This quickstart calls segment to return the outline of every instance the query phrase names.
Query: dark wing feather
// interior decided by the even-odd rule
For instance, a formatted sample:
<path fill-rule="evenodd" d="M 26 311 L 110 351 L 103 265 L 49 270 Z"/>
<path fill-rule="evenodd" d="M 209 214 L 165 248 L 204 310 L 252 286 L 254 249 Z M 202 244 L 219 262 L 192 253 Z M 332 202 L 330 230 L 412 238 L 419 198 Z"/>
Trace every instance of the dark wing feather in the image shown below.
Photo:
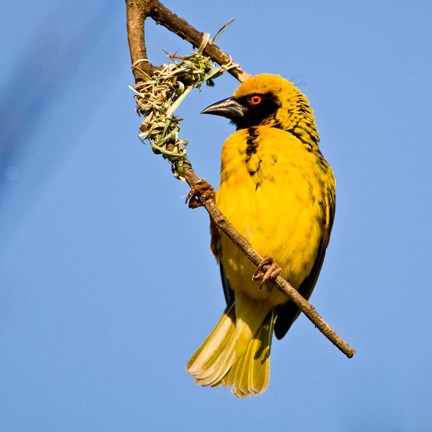
<path fill-rule="evenodd" d="M 220 268 L 220 272 L 223 289 L 224 294 L 227 305 L 231 305 L 234 301 L 234 293 L 230 286 L 225 274 L 221 261 L 222 251 L 221 249 L 220 234 L 219 230 L 215 223 L 211 220 L 210 226 L 211 238 L 211 249 L 219 263 Z"/>
<path fill-rule="evenodd" d="M 317 257 L 310 273 L 301 284 L 298 291 L 304 298 L 309 299 L 317 280 L 324 260 L 326 250 L 329 240 L 335 213 L 335 202 L 336 200 L 334 190 L 328 190 L 326 205 L 327 207 L 325 224 L 327 230 L 320 243 Z M 275 335 L 277 339 L 282 339 L 300 314 L 300 310 L 293 302 L 289 301 L 279 308 L 277 312 L 277 316 L 274 329 Z"/>
<path fill-rule="evenodd" d="M 227 305 L 227 306 L 231 305 L 234 301 L 234 292 L 230 287 L 229 283 L 224 272 L 223 266 L 220 262 L 220 271 L 223 289 L 224 294 Z"/>

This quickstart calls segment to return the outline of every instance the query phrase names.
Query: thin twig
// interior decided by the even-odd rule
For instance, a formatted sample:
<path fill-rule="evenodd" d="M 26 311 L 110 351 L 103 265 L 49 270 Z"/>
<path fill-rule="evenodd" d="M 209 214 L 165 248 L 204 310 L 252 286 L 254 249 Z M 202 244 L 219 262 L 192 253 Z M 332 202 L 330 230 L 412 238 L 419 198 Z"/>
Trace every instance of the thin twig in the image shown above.
<path fill-rule="evenodd" d="M 204 33 L 198 31 L 185 20 L 172 12 L 157 0 L 126 0 L 127 10 L 127 21 L 128 37 L 133 67 L 136 66 L 136 62 L 144 61 L 143 70 L 149 74 L 157 68 L 148 61 L 145 45 L 145 37 L 144 33 L 145 25 L 145 17 L 151 17 L 157 23 L 163 26 L 187 41 L 196 47 L 199 47 L 203 39 Z M 202 52 L 220 65 L 230 65 L 232 61 L 231 57 L 224 52 L 215 44 L 210 39 Z M 246 72 L 242 70 L 240 66 L 236 66 L 227 71 L 241 82 L 251 76 Z M 133 69 L 135 80 L 145 79 L 139 72 Z"/>
<path fill-rule="evenodd" d="M 162 25 L 171 31 L 192 44 L 194 46 L 198 48 L 202 42 L 204 34 L 198 31 L 185 20 L 177 16 L 163 5 L 157 0 L 153 1 L 154 6 L 149 14 L 157 23 Z M 203 51 L 203 54 L 211 58 L 221 66 L 232 63 L 232 59 L 217 46 L 212 41 L 208 41 Z M 241 82 L 251 76 L 238 66 L 229 70 L 230 73 Z"/>
<path fill-rule="evenodd" d="M 135 82 L 146 80 L 146 74 L 157 69 L 148 60 L 145 46 L 144 29 L 145 18 L 150 17 L 195 46 L 199 47 L 204 37 L 203 33 L 199 32 L 184 20 L 173 13 L 157 0 L 126 0 L 127 8 L 127 19 L 128 37 Z M 275 286 L 300 308 L 318 329 L 337 347 L 350 359 L 356 351 L 342 339 L 324 320 L 310 303 L 305 299 L 284 279 L 278 276 L 274 282 Z M 264 260 L 235 229 L 219 210 L 212 198 L 202 202 L 214 222 L 248 258 L 251 262 L 257 266 Z M 203 52 L 220 65 L 232 64 L 232 59 L 209 40 Z M 196 186 L 199 178 L 188 164 L 184 170 L 184 177 L 190 187 Z M 238 66 L 227 71 L 241 81 L 250 76 Z M 144 64 L 138 68 L 134 67 L 139 63 Z M 145 73 L 141 73 L 141 69 L 145 70 Z"/>
<path fill-rule="evenodd" d="M 128 40 L 132 62 L 132 69 L 134 76 L 136 82 L 145 80 L 145 74 L 151 76 L 156 68 L 148 60 L 145 41 L 145 20 L 150 14 L 152 0 L 126 0 L 127 10 L 127 26 Z"/>

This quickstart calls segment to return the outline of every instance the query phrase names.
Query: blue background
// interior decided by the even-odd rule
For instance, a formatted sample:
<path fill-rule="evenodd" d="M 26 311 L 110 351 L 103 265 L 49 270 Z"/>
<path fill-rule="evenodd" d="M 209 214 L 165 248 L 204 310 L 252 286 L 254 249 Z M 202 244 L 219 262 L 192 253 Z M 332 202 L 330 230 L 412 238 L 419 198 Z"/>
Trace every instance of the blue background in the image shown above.
<path fill-rule="evenodd" d="M 183 204 L 188 185 L 173 179 L 168 164 L 137 139 L 139 120 L 129 85 L 133 84 L 127 42 L 124 1 L 30 2 L 5 0 L 0 6 L 1 57 L 0 88 L 0 431 L 8 431 L 274 431 L 432 431 L 431 337 L 431 227 L 432 3 L 428 1 L 290 1 L 284 2 L 222 1 L 205 4 L 197 1 L 166 1 L 166 5 L 199 29 L 214 34 L 231 16 L 236 19 L 218 42 L 248 73 L 272 72 L 290 79 L 308 95 L 315 112 L 323 153 L 333 166 L 338 184 L 337 213 L 326 263 L 311 301 L 336 330 L 358 350 L 356 356 L 349 361 L 302 315 L 284 340 L 273 344 L 271 384 L 263 396 L 240 401 L 224 388 L 208 389 L 195 386 L 184 365 L 214 325 L 225 306 L 217 267 L 209 249 L 208 217 L 204 209 L 190 210 Z M 220 146 L 233 129 L 224 119 L 198 115 L 204 107 L 231 94 L 239 83 L 227 74 L 216 81 L 216 87 L 194 92 L 179 109 L 184 119 L 181 136 L 189 140 L 189 156 L 198 174 L 217 186 Z M 165 61 L 163 49 L 188 55 L 189 45 L 150 22 L 147 35 L 150 56 L 156 64 Z"/>

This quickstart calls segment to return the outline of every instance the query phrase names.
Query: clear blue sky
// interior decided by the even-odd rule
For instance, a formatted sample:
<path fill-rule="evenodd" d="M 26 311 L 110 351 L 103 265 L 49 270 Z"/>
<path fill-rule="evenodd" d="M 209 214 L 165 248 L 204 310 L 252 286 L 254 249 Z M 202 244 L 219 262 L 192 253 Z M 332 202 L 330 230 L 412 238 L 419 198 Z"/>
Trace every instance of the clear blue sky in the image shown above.
<path fill-rule="evenodd" d="M 124 1 L 50 1 L 30 2 L 5 0 L 0 7 L 1 54 L 0 87 L 0 428 L 4 432 L 237 431 L 425 432 L 432 430 L 431 218 L 432 2 L 428 1 L 287 1 L 283 2 L 221 1 L 205 5 L 197 1 L 166 1 L 167 5 L 201 30 L 214 34 L 230 17 L 236 19 L 219 42 L 249 73 L 272 72 L 292 80 L 308 95 L 316 115 L 323 152 L 334 168 L 338 186 L 336 221 L 327 257 L 312 302 L 330 323 L 358 351 L 350 361 L 334 347 L 302 315 L 284 340 L 273 343 L 271 381 L 268 391 L 260 397 L 237 401 L 226 388 L 208 389 L 195 386 L 184 365 L 213 326 L 225 306 L 217 267 L 209 249 L 208 217 L 203 209 L 191 211 L 182 203 L 189 188 L 173 178 L 167 165 L 136 138 L 140 120 L 135 114 L 125 23 Z M 189 154 L 197 173 L 217 185 L 221 142 L 234 130 L 224 119 L 199 115 L 205 106 L 230 95 L 239 84 L 228 74 L 217 81 L 216 87 L 195 92 L 181 107 L 182 137 L 189 140 Z M 148 25 L 149 54 L 159 63 L 165 59 L 161 48 L 187 55 L 191 48 L 160 27 Z"/>

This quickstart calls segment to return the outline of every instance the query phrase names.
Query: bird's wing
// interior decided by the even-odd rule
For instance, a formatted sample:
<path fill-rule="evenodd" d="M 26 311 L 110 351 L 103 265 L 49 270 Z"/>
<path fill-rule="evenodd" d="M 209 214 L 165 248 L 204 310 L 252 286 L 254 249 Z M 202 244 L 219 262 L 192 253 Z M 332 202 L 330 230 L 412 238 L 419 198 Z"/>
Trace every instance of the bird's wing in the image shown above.
<path fill-rule="evenodd" d="M 221 262 L 219 263 L 220 267 L 221 280 L 222 282 L 223 290 L 227 306 L 230 306 L 234 301 L 234 292 L 231 288 L 228 279 L 227 279 Z"/>
<path fill-rule="evenodd" d="M 336 196 L 333 190 L 329 190 L 327 194 L 326 207 L 326 219 L 325 223 L 326 229 L 319 246 L 317 257 L 310 273 L 301 284 L 298 291 L 304 298 L 309 299 L 318 278 L 324 259 L 326 250 L 329 240 L 335 213 Z M 300 312 L 299 308 L 290 300 L 278 309 L 277 314 L 274 331 L 277 339 L 282 339 L 298 316 Z"/>
<path fill-rule="evenodd" d="M 234 301 L 234 293 L 230 286 L 225 274 L 221 261 L 222 254 L 221 245 L 220 233 L 218 228 L 212 219 L 210 224 L 211 240 L 211 249 L 219 263 L 220 268 L 220 272 L 223 289 L 224 294 L 227 305 L 231 305 Z"/>

